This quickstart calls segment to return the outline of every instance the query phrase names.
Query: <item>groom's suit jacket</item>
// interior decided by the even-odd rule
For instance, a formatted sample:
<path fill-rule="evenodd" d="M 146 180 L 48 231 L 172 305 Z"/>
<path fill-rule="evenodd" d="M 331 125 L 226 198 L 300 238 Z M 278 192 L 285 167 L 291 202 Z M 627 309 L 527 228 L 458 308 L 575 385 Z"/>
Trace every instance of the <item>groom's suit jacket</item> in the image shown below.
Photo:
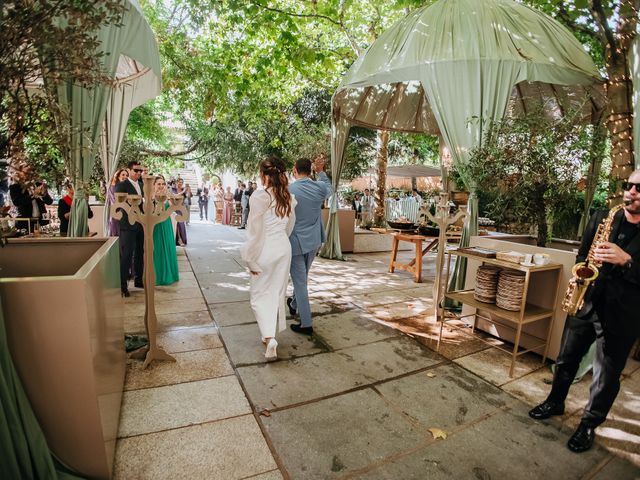
<path fill-rule="evenodd" d="M 138 193 L 133 185 L 130 180 L 126 179 L 123 181 L 118 183 L 115 188 L 115 193 L 121 192 L 125 192 L 131 195 L 137 195 Z M 119 210 L 123 213 L 123 215 L 120 221 L 120 230 L 132 230 L 137 231 L 143 228 L 141 224 L 136 222 L 132 225 L 129 222 L 127 213 L 123 210 Z M 142 185 L 140 185 L 142 193 L 144 194 L 142 187 Z"/>
<path fill-rule="evenodd" d="M 333 194 L 333 188 L 327 174 L 320 171 L 317 181 L 307 178 L 298 179 L 289 186 L 290 193 L 294 195 L 297 202 L 295 209 L 295 226 L 289 238 L 292 246 L 292 255 L 300 255 L 317 250 L 326 239 L 325 229 L 321 217 L 321 210 L 324 200 Z"/>

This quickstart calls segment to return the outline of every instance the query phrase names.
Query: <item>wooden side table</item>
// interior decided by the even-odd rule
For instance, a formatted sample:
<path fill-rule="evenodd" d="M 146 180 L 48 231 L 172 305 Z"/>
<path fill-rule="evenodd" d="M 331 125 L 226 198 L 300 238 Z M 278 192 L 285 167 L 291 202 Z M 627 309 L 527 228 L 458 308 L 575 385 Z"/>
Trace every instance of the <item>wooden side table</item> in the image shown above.
<path fill-rule="evenodd" d="M 389 268 L 389 272 L 393 273 L 396 268 L 415 274 L 414 275 L 416 283 L 420 283 L 422 276 L 422 260 L 424 255 L 438 245 L 438 237 L 427 237 L 422 235 L 401 233 L 393 234 L 393 240 Z M 399 242 L 402 241 L 410 242 L 415 244 L 415 258 L 406 264 L 396 261 Z M 423 242 L 429 242 L 425 248 L 422 248 Z"/>

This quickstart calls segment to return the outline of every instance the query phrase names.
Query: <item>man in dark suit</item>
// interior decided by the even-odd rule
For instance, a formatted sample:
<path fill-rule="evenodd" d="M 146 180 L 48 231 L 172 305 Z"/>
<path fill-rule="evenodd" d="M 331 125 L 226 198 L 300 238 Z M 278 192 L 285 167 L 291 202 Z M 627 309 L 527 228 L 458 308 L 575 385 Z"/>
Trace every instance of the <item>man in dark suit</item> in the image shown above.
<path fill-rule="evenodd" d="M 32 230 L 37 226 L 47 225 L 49 221 L 46 217 L 46 205 L 51 205 L 53 201 L 44 182 L 36 181 L 33 187 L 27 187 L 27 181 L 31 178 L 32 172 L 31 166 L 26 166 L 16 177 L 15 182 L 9 188 L 11 200 L 17 209 L 19 218 L 32 218 L 31 225 Z M 22 221 L 16 224 L 16 228 L 21 229 L 28 229 L 28 222 Z"/>
<path fill-rule="evenodd" d="M 144 244 L 144 235 L 142 225 L 138 223 L 130 224 L 127 213 L 122 211 L 123 215 L 120 221 L 120 263 L 121 291 L 124 298 L 130 295 L 128 288 L 128 278 L 130 268 L 133 262 L 134 286 L 138 288 L 143 288 L 143 266 Z M 115 193 L 126 193 L 130 195 L 136 195 L 143 196 L 143 190 L 140 182 L 141 176 L 144 170 L 139 162 L 132 161 L 127 165 L 129 175 L 127 179 L 117 184 L 115 188 Z"/>
<path fill-rule="evenodd" d="M 587 293 L 583 308 L 574 316 L 567 317 L 563 334 L 561 350 L 557 360 L 552 389 L 546 400 L 529 412 L 530 417 L 540 420 L 564 413 L 564 402 L 581 360 L 593 342 L 597 342 L 590 395 L 579 426 L 567 443 L 567 448 L 577 453 L 590 449 L 593 443 L 596 427 L 603 423 L 620 389 L 620 377 L 634 343 L 640 334 L 640 170 L 635 170 L 624 185 L 624 207 L 615 214 L 609 239 L 595 246 L 594 260 L 602 263 L 598 277 Z M 605 215 L 601 212 L 594 214 L 587 227 L 577 258 L 577 262 L 584 261 L 587 257 L 598 226 Z"/>

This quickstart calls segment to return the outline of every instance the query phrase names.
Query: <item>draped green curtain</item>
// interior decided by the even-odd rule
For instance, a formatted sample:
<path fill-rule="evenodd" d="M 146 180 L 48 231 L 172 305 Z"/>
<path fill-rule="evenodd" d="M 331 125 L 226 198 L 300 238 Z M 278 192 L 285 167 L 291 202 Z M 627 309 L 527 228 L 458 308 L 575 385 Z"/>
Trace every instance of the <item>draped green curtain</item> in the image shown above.
<path fill-rule="evenodd" d="M 67 129 L 71 147 L 69 154 L 75 191 L 70 218 L 69 237 L 81 237 L 86 235 L 88 230 L 88 206 L 86 196 L 87 186 L 95 164 L 105 123 L 105 118 L 113 92 L 111 84 L 87 88 L 76 85 L 71 80 L 57 88 L 58 99 L 61 105 L 65 105 L 69 113 Z M 126 65 L 123 56 L 133 59 L 150 68 L 155 75 L 157 85 L 159 86 L 161 75 L 158 51 L 154 35 L 137 2 L 133 0 L 128 0 L 126 9 L 119 24 L 112 24 L 104 27 L 97 33 L 100 49 L 105 53 L 101 57 L 102 71 L 109 78 L 117 79 L 118 66 L 121 62 Z M 129 112 L 114 112 L 125 124 Z"/>
<path fill-rule="evenodd" d="M 37 480 L 42 479 L 67 479 L 80 478 L 73 475 L 63 466 L 57 462 L 50 452 L 45 438 L 25 393 L 20 379 L 14 366 L 9 347 L 1 302 L 0 303 L 0 403 L 1 407 L 0 412 L 0 478 L 5 479 Z"/>
<path fill-rule="evenodd" d="M 444 140 L 448 146 L 454 164 L 458 166 L 463 181 L 470 194 L 468 205 L 468 215 L 463 228 L 460 245 L 468 247 L 471 236 L 478 234 L 478 200 L 475 181 L 466 174 L 464 167 L 467 163 L 472 150 L 481 146 L 484 139 L 483 127 L 503 117 L 518 75 L 519 63 L 511 61 L 477 59 L 464 62 L 453 62 L 439 65 L 435 68 L 423 68 L 421 81 Z M 450 278 L 450 289 L 460 289 L 464 287 L 466 267 L 466 259 L 460 257 Z"/>
<path fill-rule="evenodd" d="M 326 258 L 343 260 L 341 248 L 337 211 L 337 195 L 339 183 L 345 160 L 344 157 L 344 151 L 349 132 L 350 127 L 349 123 L 338 116 L 337 120 L 332 118 L 332 137 L 331 162 L 332 182 L 335 193 L 331 196 L 329 217 L 327 227 L 327 240 L 322 247 L 320 251 L 320 256 Z"/>

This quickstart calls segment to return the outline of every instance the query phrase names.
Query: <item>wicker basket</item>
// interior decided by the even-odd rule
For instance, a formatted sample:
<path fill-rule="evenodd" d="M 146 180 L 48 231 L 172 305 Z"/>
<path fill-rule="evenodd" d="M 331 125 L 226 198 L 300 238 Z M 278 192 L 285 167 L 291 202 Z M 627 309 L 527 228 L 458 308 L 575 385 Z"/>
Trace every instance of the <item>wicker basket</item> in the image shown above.
<path fill-rule="evenodd" d="M 525 258 L 525 254 L 519 252 L 513 251 L 505 251 L 501 252 L 497 252 L 496 259 L 508 262 L 519 264 L 523 262 Z"/>

